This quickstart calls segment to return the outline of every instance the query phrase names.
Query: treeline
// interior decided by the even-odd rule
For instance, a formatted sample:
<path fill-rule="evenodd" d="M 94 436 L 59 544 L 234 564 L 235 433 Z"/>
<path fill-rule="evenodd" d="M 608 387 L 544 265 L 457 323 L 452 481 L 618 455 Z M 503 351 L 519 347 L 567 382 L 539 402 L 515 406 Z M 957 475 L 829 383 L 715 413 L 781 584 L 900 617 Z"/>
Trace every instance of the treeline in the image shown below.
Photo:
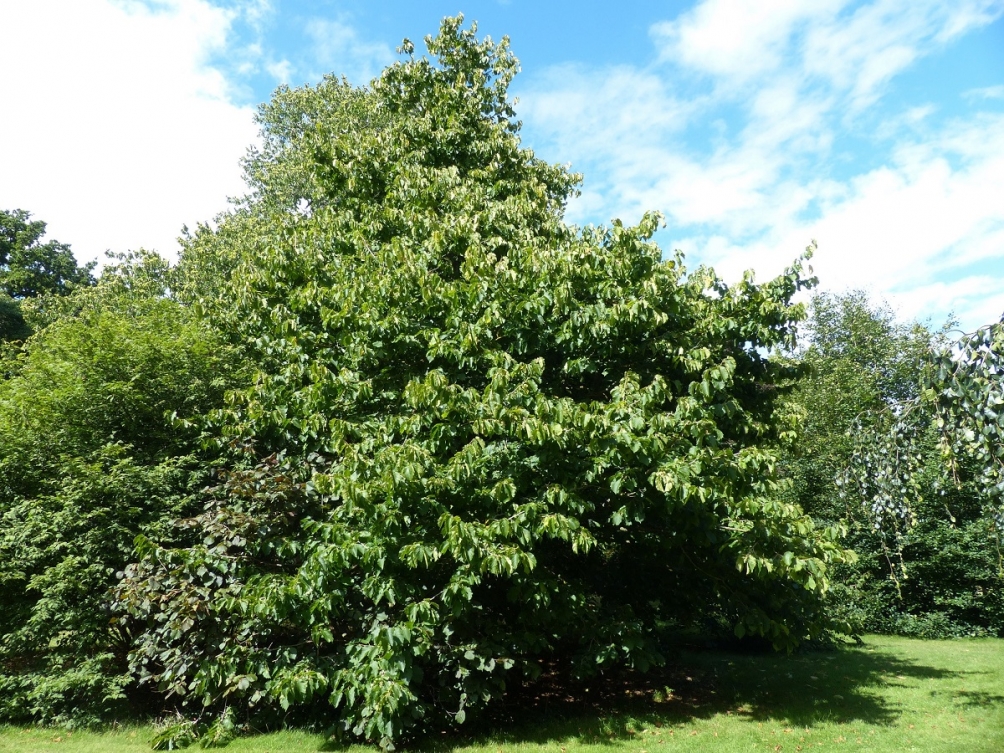
<path fill-rule="evenodd" d="M 118 258 L 95 277 L 23 211 L 0 214 L 3 352 L 0 417 L 0 722 L 101 722 L 138 712 L 183 714 L 157 744 L 223 740 L 240 724 L 336 723 L 343 734 L 384 744 L 463 720 L 544 673 L 570 681 L 663 664 L 682 635 L 752 636 L 780 648 L 871 629 L 923 635 L 1000 634 L 1004 628 L 996 529 L 982 490 L 994 464 L 945 438 L 971 424 L 939 390 L 962 373 L 943 360 L 948 335 L 902 324 L 862 296 L 816 297 L 808 310 L 792 297 L 815 284 L 799 260 L 776 280 L 728 285 L 704 266 L 690 271 L 651 240 L 660 218 L 647 215 L 638 227 L 575 228 L 562 218 L 580 178 L 524 149 L 507 91 L 517 66 L 509 50 L 447 19 L 421 59 L 406 41 L 403 59 L 365 89 L 328 77 L 315 87 L 281 90 L 258 112 L 263 141 L 244 161 L 249 193 L 227 213 L 185 237 L 176 266 L 148 252 Z M 905 488 L 901 507 L 886 506 L 885 483 L 861 506 L 860 436 L 918 447 L 910 468 L 867 466 Z M 970 368 L 971 386 L 997 399 L 993 379 Z M 971 353 L 999 353 L 992 335 L 971 346 Z M 945 484 L 943 454 L 955 459 L 951 484 Z M 988 414 L 976 427 L 994 442 Z"/>
<path fill-rule="evenodd" d="M 900 324 L 889 307 L 869 300 L 863 292 L 814 296 L 803 330 L 803 349 L 792 355 L 805 370 L 787 399 L 800 416 L 799 441 L 782 455 L 783 474 L 792 482 L 787 494 L 820 525 L 841 525 L 848 532 L 843 541 L 858 557 L 835 569 L 829 608 L 858 630 L 930 638 L 1004 635 L 1004 574 L 1002 570 L 999 477 L 1001 450 L 998 414 L 1004 406 L 999 362 L 1003 351 L 999 326 L 985 329 L 998 337 L 981 362 L 962 343 L 972 338 L 918 323 Z M 965 403 L 966 425 L 953 431 L 937 409 L 944 396 Z M 959 386 L 937 372 L 946 356 L 971 384 Z M 979 433 L 995 451 L 983 455 L 967 432 Z M 989 394 L 969 396 L 982 384 Z M 893 513 L 882 506 L 895 502 Z"/>

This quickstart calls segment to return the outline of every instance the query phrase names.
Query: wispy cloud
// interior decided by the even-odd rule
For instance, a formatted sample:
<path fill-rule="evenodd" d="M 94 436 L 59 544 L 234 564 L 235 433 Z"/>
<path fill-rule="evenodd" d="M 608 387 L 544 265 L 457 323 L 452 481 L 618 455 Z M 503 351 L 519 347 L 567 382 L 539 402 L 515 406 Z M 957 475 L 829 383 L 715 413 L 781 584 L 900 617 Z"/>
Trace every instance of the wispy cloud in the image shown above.
<path fill-rule="evenodd" d="M 305 31 L 312 44 L 312 56 L 310 78 L 317 79 L 325 73 L 332 72 L 338 75 L 344 75 L 356 85 L 368 83 L 387 65 L 395 60 L 396 56 L 390 46 L 382 42 L 369 41 L 362 38 L 354 27 L 342 21 L 318 18 L 312 18 L 306 25 Z"/>
<path fill-rule="evenodd" d="M 991 286 L 985 274 L 966 272 L 966 266 L 1003 258 L 1004 206 L 1004 117 L 991 111 L 948 114 L 932 102 L 885 100 L 898 75 L 1004 13 L 1004 1 L 876 0 L 853 3 L 846 0 L 787 1 L 705 0 L 679 17 L 652 26 L 653 60 L 647 68 L 561 69 L 533 78 L 521 91 L 528 138 L 586 172 L 583 198 L 570 209 L 573 220 L 596 221 L 601 211 L 633 221 L 644 209 L 661 209 L 668 214 L 672 244 L 734 276 L 749 266 L 773 275 L 815 236 L 822 247 L 815 266 L 825 284 L 833 288 L 867 285 L 903 305 L 905 315 L 956 313 L 973 317 L 1004 304 L 1004 281 Z M 967 94 L 972 102 L 989 101 L 997 86 Z"/>
<path fill-rule="evenodd" d="M 270 75 L 274 78 L 276 82 L 283 84 L 288 84 L 291 80 L 294 67 L 290 61 L 285 58 L 274 62 L 271 62 L 266 65 L 266 69 Z"/>
<path fill-rule="evenodd" d="M 947 3 L 936 0 L 878 0 L 855 7 L 846 13 L 834 15 L 808 27 L 800 43 L 799 56 L 806 74 L 827 82 L 836 89 L 848 92 L 853 110 L 857 111 L 874 101 L 886 83 L 921 57 L 940 50 L 963 34 L 990 22 L 1004 11 L 1004 5 L 998 0 L 957 0 Z"/>
<path fill-rule="evenodd" d="M 814 79 L 827 82 L 836 89 L 850 93 L 856 106 L 866 105 L 873 98 L 882 85 L 921 56 L 932 52 L 970 31 L 991 22 L 1004 11 L 1001 0 L 956 0 L 950 4 L 937 0 L 877 0 L 860 4 L 845 0 L 704 0 L 679 18 L 655 24 L 650 31 L 660 60 L 677 68 L 712 77 L 720 92 L 742 97 L 748 83 L 780 70 L 797 71 L 807 83 Z"/>
<path fill-rule="evenodd" d="M 1004 84 L 971 89 L 963 92 L 963 97 L 970 100 L 1004 99 Z"/>

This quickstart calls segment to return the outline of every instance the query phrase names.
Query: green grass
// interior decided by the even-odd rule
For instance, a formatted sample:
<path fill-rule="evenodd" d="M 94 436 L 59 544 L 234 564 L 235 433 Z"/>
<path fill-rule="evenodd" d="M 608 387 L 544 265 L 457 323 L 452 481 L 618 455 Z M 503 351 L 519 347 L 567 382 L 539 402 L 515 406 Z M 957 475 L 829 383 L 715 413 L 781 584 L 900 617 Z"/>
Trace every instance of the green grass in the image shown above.
<path fill-rule="evenodd" d="M 625 685 L 595 701 L 600 687 L 542 696 L 535 711 L 507 711 L 511 718 L 492 731 L 470 732 L 468 739 L 440 737 L 417 746 L 428 753 L 534 753 L 545 750 L 560 753 L 656 753 L 663 751 L 878 751 L 997 753 L 1004 750 L 1004 640 L 926 641 L 870 635 L 863 646 L 792 655 L 760 655 L 705 651 L 684 653 L 676 669 L 645 685 Z M 151 728 L 135 727 L 100 734 L 43 729 L 8 728 L 0 732 L 0 752 L 73 751 L 83 753 L 147 751 Z M 328 750 L 323 736 L 300 732 L 284 732 L 235 740 L 225 749 L 230 753 L 293 753 Z M 350 751 L 373 751 L 356 745 Z"/>

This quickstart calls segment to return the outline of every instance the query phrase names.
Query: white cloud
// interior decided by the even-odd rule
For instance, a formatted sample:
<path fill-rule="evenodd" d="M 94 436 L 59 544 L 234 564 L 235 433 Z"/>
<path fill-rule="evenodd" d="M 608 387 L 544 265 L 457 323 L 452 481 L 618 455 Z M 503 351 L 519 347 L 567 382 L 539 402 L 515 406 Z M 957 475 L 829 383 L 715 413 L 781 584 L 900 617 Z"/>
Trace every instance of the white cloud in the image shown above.
<path fill-rule="evenodd" d="M 809 19 L 830 16 L 846 4 L 846 0 L 706 0 L 676 20 L 655 24 L 650 31 L 659 48 L 662 58 L 675 64 L 717 76 L 745 81 L 753 77 L 778 68 L 786 58 L 791 35 Z"/>
<path fill-rule="evenodd" d="M 946 4 L 950 10 L 947 21 L 936 37 L 939 42 L 949 41 L 964 34 L 972 29 L 981 27 L 993 22 L 1004 13 L 1004 3 L 1000 0 L 956 0 L 956 2 Z"/>
<path fill-rule="evenodd" d="M 243 0 L 242 7 L 242 12 L 246 20 L 255 27 L 261 28 L 265 21 L 274 15 L 275 10 L 272 4 L 271 0 Z"/>
<path fill-rule="evenodd" d="M 951 4 L 939 0 L 876 0 L 860 5 L 848 14 L 823 19 L 807 27 L 801 48 L 801 58 L 806 74 L 827 81 L 839 90 L 849 92 L 852 112 L 857 112 L 874 101 L 886 83 L 922 56 L 936 51 L 963 34 L 988 23 L 1004 11 L 1004 4 L 999 0 L 955 0 Z"/>
<path fill-rule="evenodd" d="M 294 68 L 291 62 L 285 58 L 279 61 L 267 64 L 266 69 L 270 75 L 280 83 L 287 84 L 290 82 Z"/>
<path fill-rule="evenodd" d="M 1004 309 L 1004 279 L 972 274 L 957 280 L 958 271 L 993 261 L 1004 261 L 1004 211 L 998 198 L 1004 194 L 1004 116 L 967 124 L 951 122 L 942 133 L 925 142 L 901 146 L 888 164 L 861 174 L 846 183 L 819 186 L 820 216 L 813 221 L 800 221 L 796 213 L 780 208 L 771 215 L 771 224 L 753 243 L 737 243 L 720 234 L 682 239 L 685 248 L 714 263 L 719 272 L 733 279 L 744 269 L 754 266 L 763 276 L 778 273 L 810 237 L 818 239 L 821 246 L 813 264 L 825 287 L 839 290 L 865 286 L 897 303 L 905 316 L 944 315 L 953 310 L 968 330 L 999 316 Z"/>
<path fill-rule="evenodd" d="M 143 246 L 174 254 L 181 226 L 207 220 L 227 206 L 225 197 L 243 192 L 238 161 L 256 135 L 252 109 L 232 104 L 232 85 L 210 62 L 210 56 L 225 51 L 235 14 L 202 0 L 158 0 L 152 3 L 123 0 L 33 0 L 29 3 L 0 3 L 0 28 L 4 28 L 4 43 L 0 47 L 0 82 L 8 107 L 0 123 L 0 208 L 25 208 L 49 224 L 49 235 L 71 244 L 79 259 L 97 259 L 105 249 L 120 251 Z M 261 11 L 268 5 L 259 1 L 253 7 Z"/>
<path fill-rule="evenodd" d="M 1004 283 L 968 268 L 1004 258 L 1004 117 L 988 113 L 948 119 L 950 100 L 913 102 L 891 109 L 883 98 L 897 77 L 915 63 L 1004 12 L 1002 0 L 867 0 L 863 2 L 751 2 L 747 0 L 705 0 L 675 20 L 652 27 L 658 64 L 644 69 L 622 67 L 570 75 L 568 68 L 535 78 L 520 109 L 530 133 L 586 174 L 585 193 L 569 212 L 577 222 L 602 214 L 634 221 L 644 209 L 662 209 L 668 216 L 672 244 L 733 279 L 750 266 L 764 277 L 779 273 L 813 237 L 821 243 L 815 266 L 826 288 L 836 289 L 869 286 L 902 306 L 905 315 L 956 311 L 965 325 L 977 326 L 985 312 L 1004 307 Z M 967 93 L 971 101 L 997 95 L 997 86 Z"/>
<path fill-rule="evenodd" d="M 621 69 L 577 72 L 566 68 L 535 83 L 521 95 L 520 112 L 527 124 L 528 137 L 550 142 L 555 153 L 573 157 L 573 169 L 585 168 L 585 196 L 570 207 L 571 219 L 581 222 L 596 215 L 597 209 L 632 222 L 648 209 L 664 210 L 673 222 L 720 223 L 739 234 L 762 228 L 765 217 L 783 205 L 793 212 L 801 211 L 808 199 L 808 191 L 783 178 L 784 165 L 797 153 L 827 151 L 830 133 L 819 126 L 828 102 L 810 97 L 799 101 L 795 85 L 782 78 L 763 88 L 752 104 L 752 113 L 742 131 L 730 134 L 726 123 L 710 130 L 706 155 L 686 148 L 686 129 L 707 117 L 708 99 L 679 100 L 672 94 L 667 84 L 653 73 Z"/>
<path fill-rule="evenodd" d="M 981 326 L 998 321 L 1004 311 L 1004 289 L 1001 279 L 986 275 L 976 275 L 949 282 L 937 281 L 905 291 L 891 293 L 876 291 L 880 295 L 886 295 L 902 319 L 926 321 L 938 328 L 952 318 L 963 331 L 970 332 Z M 931 316 L 932 311 L 938 312 L 939 316 Z"/>

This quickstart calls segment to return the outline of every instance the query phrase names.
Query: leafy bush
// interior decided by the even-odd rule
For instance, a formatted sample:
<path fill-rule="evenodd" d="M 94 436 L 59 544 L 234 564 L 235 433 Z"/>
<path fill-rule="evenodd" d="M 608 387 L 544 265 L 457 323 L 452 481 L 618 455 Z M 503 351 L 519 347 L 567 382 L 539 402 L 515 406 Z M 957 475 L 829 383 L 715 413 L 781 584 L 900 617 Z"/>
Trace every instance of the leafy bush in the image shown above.
<path fill-rule="evenodd" d="M 37 720 L 87 723 L 121 711 L 129 678 L 125 662 L 131 635 L 119 625 L 112 624 L 108 591 L 116 582 L 115 574 L 133 558 L 133 540 L 139 532 L 160 538 L 170 532 L 170 521 L 188 512 L 205 473 L 195 453 L 198 435 L 180 427 L 168 414 L 192 418 L 221 403 L 226 374 L 233 370 L 227 353 L 209 331 L 176 302 L 166 297 L 166 264 L 149 255 L 107 270 L 100 284 L 47 304 L 46 323 L 4 364 L 9 377 L 0 383 L 0 604 L 0 719 L 7 721 Z"/>

